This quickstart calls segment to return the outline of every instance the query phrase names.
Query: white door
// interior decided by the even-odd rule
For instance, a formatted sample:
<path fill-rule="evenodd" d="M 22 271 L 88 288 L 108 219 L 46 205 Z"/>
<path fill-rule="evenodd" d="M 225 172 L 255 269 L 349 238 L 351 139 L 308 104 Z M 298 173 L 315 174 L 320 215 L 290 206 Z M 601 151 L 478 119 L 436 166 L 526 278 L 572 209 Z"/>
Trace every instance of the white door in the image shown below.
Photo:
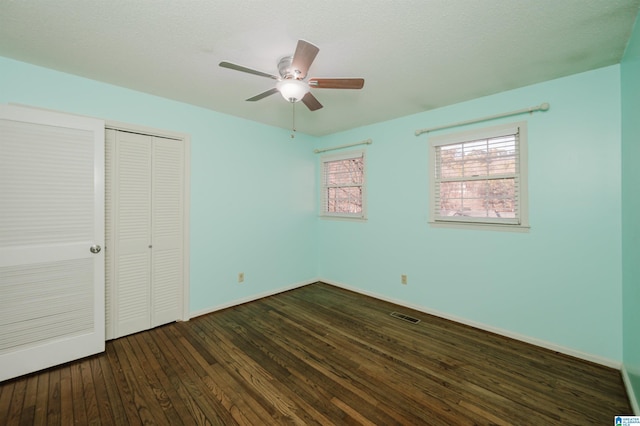
<path fill-rule="evenodd" d="M 104 351 L 104 252 L 100 249 L 104 244 L 104 121 L 26 108 L 0 105 L 0 381 Z"/>

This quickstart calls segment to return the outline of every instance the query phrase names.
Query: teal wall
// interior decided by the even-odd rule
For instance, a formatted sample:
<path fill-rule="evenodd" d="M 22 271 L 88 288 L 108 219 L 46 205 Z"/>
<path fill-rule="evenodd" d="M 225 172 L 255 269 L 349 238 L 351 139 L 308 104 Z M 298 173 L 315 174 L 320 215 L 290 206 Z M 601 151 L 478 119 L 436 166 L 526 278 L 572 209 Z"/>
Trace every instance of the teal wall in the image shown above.
<path fill-rule="evenodd" d="M 181 103 L 7 59 L 0 57 L 0 103 L 12 102 L 191 134 L 191 224 L 190 305 L 192 313 L 313 279 L 316 275 L 314 172 L 313 138 L 301 134 L 291 140 L 290 132 Z M 245 272 L 245 283 L 237 284 L 238 272 Z"/>
<path fill-rule="evenodd" d="M 372 138 L 374 143 L 367 147 L 368 219 L 365 223 L 318 219 L 319 277 L 373 294 L 497 329 L 503 330 L 609 360 L 620 362 L 622 355 L 622 332 L 620 148 L 620 76 L 619 65 L 588 72 L 324 137 L 319 143 L 326 147 Z M 528 233 L 432 228 L 428 223 L 429 177 L 427 171 L 428 135 L 414 136 L 415 130 L 534 106 L 549 101 L 550 111 L 484 123 L 480 127 L 518 120 L 528 120 L 529 210 L 531 229 Z M 408 286 L 400 285 L 400 274 L 408 274 Z"/>
<path fill-rule="evenodd" d="M 622 262 L 623 286 L 623 363 L 634 392 L 636 411 L 640 405 L 640 223 L 639 219 L 640 205 L 640 140 L 640 16 L 636 21 L 634 30 L 626 50 L 621 66 L 622 106 L 622 244 L 623 253 Z"/>
<path fill-rule="evenodd" d="M 0 102 L 15 102 L 191 134 L 191 174 L 191 309 L 195 313 L 320 277 L 370 293 L 553 344 L 607 360 L 622 361 L 621 180 L 621 125 L 620 66 L 614 66 L 320 138 L 300 134 L 292 141 L 289 132 L 196 107 L 10 60 L 0 58 Z M 415 137 L 413 130 L 531 106 L 549 101 L 551 110 L 515 118 L 529 121 L 529 169 L 530 233 L 518 233 L 431 228 L 427 223 L 429 177 L 427 171 L 428 136 Z M 354 142 L 371 137 L 375 143 L 367 147 L 368 175 L 368 220 L 362 223 L 317 218 L 317 158 L 311 149 Z M 235 283 L 239 271 L 246 272 L 245 284 Z M 400 285 L 400 275 L 407 274 L 409 285 Z"/>

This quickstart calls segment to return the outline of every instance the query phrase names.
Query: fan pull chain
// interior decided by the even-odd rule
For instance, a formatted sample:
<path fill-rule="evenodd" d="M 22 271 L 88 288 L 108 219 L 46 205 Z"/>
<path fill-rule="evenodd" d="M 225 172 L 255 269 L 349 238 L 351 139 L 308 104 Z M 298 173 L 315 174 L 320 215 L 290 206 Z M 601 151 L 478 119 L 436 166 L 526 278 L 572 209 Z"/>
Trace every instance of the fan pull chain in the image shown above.
<path fill-rule="evenodd" d="M 295 126 L 295 106 L 296 102 L 291 102 L 292 104 L 293 112 L 292 127 L 292 131 L 291 138 L 295 138 L 296 127 Z"/>

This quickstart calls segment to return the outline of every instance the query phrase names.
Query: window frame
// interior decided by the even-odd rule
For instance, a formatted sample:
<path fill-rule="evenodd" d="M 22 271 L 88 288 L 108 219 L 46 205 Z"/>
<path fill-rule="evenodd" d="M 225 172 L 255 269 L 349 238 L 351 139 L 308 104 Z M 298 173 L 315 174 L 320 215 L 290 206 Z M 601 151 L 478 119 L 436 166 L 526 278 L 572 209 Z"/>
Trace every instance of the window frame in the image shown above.
<path fill-rule="evenodd" d="M 363 220 L 367 219 L 366 197 L 367 167 L 366 154 L 366 150 L 356 150 L 354 151 L 344 152 L 335 154 L 323 155 L 320 159 L 319 175 L 320 189 L 320 205 L 319 214 L 321 218 L 330 219 Z M 333 212 L 327 211 L 328 204 L 327 191 L 330 186 L 326 185 L 325 180 L 325 164 L 330 162 L 353 159 L 362 158 L 363 164 L 363 175 L 362 184 L 353 186 L 361 187 L 361 203 L 362 205 L 361 212 L 355 213 Z"/>
<path fill-rule="evenodd" d="M 430 191 L 429 198 L 429 225 L 437 227 L 447 227 L 467 229 L 509 230 L 519 232 L 526 232 L 530 229 L 528 213 L 528 130 L 526 121 L 522 121 L 487 127 L 476 128 L 469 130 L 430 137 L 429 148 L 429 187 Z M 436 175 L 437 147 L 467 143 L 480 140 L 515 134 L 516 132 L 520 135 L 517 140 L 518 160 L 515 175 L 517 201 L 518 205 L 517 210 L 516 223 L 509 223 L 511 220 L 502 220 L 494 218 L 482 218 L 444 217 L 437 214 L 438 209 L 436 197 L 437 185 L 441 182 Z M 472 182 L 475 179 L 467 179 Z"/>

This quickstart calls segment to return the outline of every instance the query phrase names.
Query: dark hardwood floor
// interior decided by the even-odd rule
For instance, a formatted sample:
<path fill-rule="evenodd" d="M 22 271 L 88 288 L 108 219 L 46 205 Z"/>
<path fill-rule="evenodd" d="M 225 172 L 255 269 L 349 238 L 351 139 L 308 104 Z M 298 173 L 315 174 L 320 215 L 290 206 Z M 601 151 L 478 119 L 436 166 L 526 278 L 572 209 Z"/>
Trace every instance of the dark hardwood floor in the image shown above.
<path fill-rule="evenodd" d="M 106 353 L 0 383 L 0 425 L 142 424 L 205 425 L 323 424 L 406 425 L 612 425 L 614 415 L 633 414 L 618 371 L 340 289 L 318 283 L 247 304 L 107 342 Z M 393 310 L 422 319 L 417 325 L 389 316 Z"/>

